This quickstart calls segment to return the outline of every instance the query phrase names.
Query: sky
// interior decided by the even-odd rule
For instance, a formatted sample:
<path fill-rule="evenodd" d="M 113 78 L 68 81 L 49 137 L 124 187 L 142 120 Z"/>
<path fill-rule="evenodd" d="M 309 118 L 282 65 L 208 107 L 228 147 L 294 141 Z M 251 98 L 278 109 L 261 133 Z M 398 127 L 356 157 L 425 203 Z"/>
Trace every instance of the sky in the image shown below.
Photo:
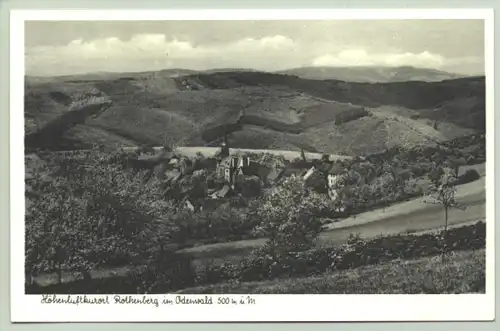
<path fill-rule="evenodd" d="M 25 69 L 27 75 L 52 76 L 103 71 L 114 72 L 128 72 L 158 70 L 172 68 L 201 70 L 217 68 L 240 68 L 273 71 L 299 67 L 326 66 L 408 66 L 436 69 L 469 75 L 484 74 L 484 22 L 480 20 L 354 20 L 296 21 L 28 21 L 25 26 Z"/>

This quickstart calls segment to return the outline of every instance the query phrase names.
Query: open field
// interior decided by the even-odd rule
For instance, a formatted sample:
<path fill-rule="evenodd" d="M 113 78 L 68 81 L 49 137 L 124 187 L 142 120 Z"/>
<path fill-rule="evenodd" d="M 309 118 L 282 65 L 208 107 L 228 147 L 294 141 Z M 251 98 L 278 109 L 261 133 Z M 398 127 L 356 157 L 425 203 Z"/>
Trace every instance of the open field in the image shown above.
<path fill-rule="evenodd" d="M 270 154 L 283 156 L 285 159 L 292 160 L 300 157 L 300 151 L 279 150 L 265 149 L 250 149 L 234 148 L 230 148 L 229 152 L 234 155 L 240 153 L 266 153 Z M 195 158 L 197 153 L 202 153 L 206 157 L 213 157 L 221 149 L 218 147 L 178 147 L 173 151 L 189 158 Z M 315 153 L 305 152 L 306 158 L 311 159 L 321 159 L 323 154 L 319 153 Z M 329 156 L 331 160 L 347 160 L 353 157 L 333 154 Z M 124 147 L 123 150 L 128 152 L 137 150 L 137 147 Z M 158 151 L 162 149 L 162 147 L 155 147 L 154 149 Z"/>
<path fill-rule="evenodd" d="M 364 267 L 302 278 L 269 280 L 271 281 L 233 283 L 223 283 L 186 289 L 176 292 L 184 294 L 220 294 L 224 293 L 239 294 L 386 294 L 426 294 L 485 293 L 485 249 L 475 251 L 452 252 L 443 263 L 439 256 L 428 257 L 414 260 L 398 260 L 388 263 Z"/>

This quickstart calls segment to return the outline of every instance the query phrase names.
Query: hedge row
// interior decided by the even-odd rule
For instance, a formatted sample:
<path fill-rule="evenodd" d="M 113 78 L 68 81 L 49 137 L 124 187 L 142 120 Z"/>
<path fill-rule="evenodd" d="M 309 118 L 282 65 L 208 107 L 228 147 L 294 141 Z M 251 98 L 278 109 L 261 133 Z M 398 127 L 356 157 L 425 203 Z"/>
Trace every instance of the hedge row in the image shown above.
<path fill-rule="evenodd" d="M 194 286 L 207 285 L 227 281 L 243 282 L 265 280 L 282 277 L 296 277 L 307 276 L 337 270 L 342 270 L 380 263 L 396 259 L 410 259 L 440 254 L 444 243 L 449 251 L 480 249 L 485 247 L 486 226 L 484 222 L 477 222 L 476 224 L 452 229 L 444 237 L 442 232 L 419 235 L 396 235 L 378 238 L 367 241 L 352 235 L 344 245 L 337 247 L 320 248 L 304 252 L 286 254 L 275 261 L 265 254 L 265 246 L 239 263 L 225 263 L 221 265 L 211 265 L 197 270 L 193 268 L 189 257 L 178 255 L 182 258 L 181 265 L 164 270 L 160 274 L 149 267 L 142 271 L 125 276 L 87 281 L 80 281 L 41 288 L 34 286 L 26 289 L 28 294 L 43 293 L 121 293 L 125 294 L 138 293 L 166 293 Z"/>
<path fill-rule="evenodd" d="M 332 247 L 316 249 L 305 252 L 292 253 L 282 257 L 277 262 L 262 254 L 256 254 L 244 260 L 239 264 L 226 263 L 220 266 L 209 266 L 197 274 L 197 282 L 201 285 L 231 280 L 244 281 L 254 281 L 270 279 L 281 277 L 291 277 L 304 276 L 322 273 L 327 271 L 342 270 L 380 263 L 400 258 L 409 259 L 440 254 L 444 243 L 449 251 L 485 248 L 485 233 L 486 227 L 484 222 L 479 222 L 474 225 L 466 226 L 449 230 L 446 236 L 441 233 L 417 235 L 396 235 L 388 237 L 384 237 L 366 241 L 358 237 L 352 236 L 346 244 L 339 247 Z"/>

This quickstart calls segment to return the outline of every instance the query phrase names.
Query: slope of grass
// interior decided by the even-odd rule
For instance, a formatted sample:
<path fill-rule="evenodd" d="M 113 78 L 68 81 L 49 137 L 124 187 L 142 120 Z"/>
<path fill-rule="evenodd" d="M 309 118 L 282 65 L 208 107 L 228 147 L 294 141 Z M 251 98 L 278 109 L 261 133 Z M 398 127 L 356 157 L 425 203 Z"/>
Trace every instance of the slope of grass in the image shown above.
<path fill-rule="evenodd" d="M 108 147 L 113 149 L 117 149 L 123 147 L 130 147 L 137 146 L 137 143 L 132 140 L 126 138 L 114 133 L 109 130 L 104 130 L 97 127 L 93 127 L 89 125 L 79 125 L 67 131 L 62 137 L 84 142 L 90 142 L 84 147 L 89 148 L 93 147 L 91 143 Z"/>
<path fill-rule="evenodd" d="M 353 156 L 363 154 L 367 154 L 381 152 L 387 147 L 388 132 L 384 120 L 373 117 L 364 117 L 357 120 L 337 125 L 330 122 L 322 124 L 304 131 L 300 136 L 303 139 L 310 142 L 318 150 L 327 153 L 335 153 Z"/>
<path fill-rule="evenodd" d="M 115 133 L 139 144 L 152 144 L 158 146 L 163 145 L 166 139 L 176 140 L 180 140 L 186 137 L 186 133 L 193 134 L 196 130 L 196 125 L 187 118 L 154 107 L 139 109 L 135 106 L 130 106 L 116 105 L 110 109 L 99 118 L 88 122 L 90 125 Z"/>
<path fill-rule="evenodd" d="M 475 251 L 453 252 L 446 257 L 444 261 L 438 256 L 406 261 L 395 261 L 388 263 L 303 278 L 280 279 L 269 281 L 241 283 L 224 283 L 187 289 L 177 292 L 185 294 L 246 294 L 250 293 L 259 294 L 434 294 L 467 293 L 485 293 L 485 249 Z"/>
<path fill-rule="evenodd" d="M 306 137 L 285 132 L 281 132 L 270 129 L 252 125 L 243 125 L 241 129 L 231 134 L 228 139 L 229 145 L 235 148 L 258 149 L 266 149 L 281 150 L 296 151 L 300 152 L 301 148 L 307 151 L 316 152 L 316 147 L 313 142 L 309 141 Z"/>

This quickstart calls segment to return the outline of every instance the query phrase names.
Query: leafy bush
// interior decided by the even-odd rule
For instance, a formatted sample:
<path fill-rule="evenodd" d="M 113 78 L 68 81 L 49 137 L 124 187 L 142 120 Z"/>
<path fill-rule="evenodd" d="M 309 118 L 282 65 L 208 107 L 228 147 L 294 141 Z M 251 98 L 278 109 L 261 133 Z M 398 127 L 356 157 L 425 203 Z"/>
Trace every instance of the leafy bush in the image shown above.
<path fill-rule="evenodd" d="M 275 154 L 269 153 L 259 153 L 245 152 L 247 153 L 242 153 L 242 156 L 246 156 L 250 158 L 250 160 L 258 163 L 266 167 L 284 167 L 284 166 L 286 162 L 285 157 L 282 155 Z"/>
<path fill-rule="evenodd" d="M 213 211 L 203 211 L 198 213 L 194 213 L 186 210 L 180 211 L 170 217 L 178 227 L 179 242 L 186 244 L 193 243 L 208 243 L 223 242 L 253 237 L 252 232 L 255 226 L 258 224 L 257 219 L 249 217 L 244 209 L 231 208 L 229 204 L 224 204 Z"/>
<path fill-rule="evenodd" d="M 256 230 L 256 232 L 269 239 L 266 251 L 261 251 L 265 256 L 269 255 L 273 261 L 278 261 L 282 255 L 287 253 L 307 250 L 313 246 L 318 235 L 322 229 L 322 224 L 318 216 L 322 212 L 328 208 L 327 199 L 311 190 L 304 187 L 304 183 L 300 179 L 291 177 L 286 179 L 274 194 L 267 196 L 258 208 L 254 216 L 260 219 L 260 223 Z"/>
<path fill-rule="evenodd" d="M 472 169 L 469 169 L 461 176 L 455 181 L 455 184 L 458 185 L 467 183 L 480 179 L 480 175 L 479 174 L 476 170 Z"/>
<path fill-rule="evenodd" d="M 192 265 L 192 259 L 184 254 L 176 253 L 172 251 L 157 251 L 158 255 L 152 255 L 149 259 L 148 263 L 144 271 L 135 272 L 132 276 L 131 289 L 132 293 L 151 294 L 163 294 L 175 290 L 192 286 L 196 284 L 196 272 Z"/>
<path fill-rule="evenodd" d="M 348 122 L 365 116 L 369 116 L 370 114 L 366 109 L 362 107 L 357 107 L 359 108 L 349 109 L 348 111 L 344 111 L 337 114 L 336 113 L 335 120 L 335 124 L 338 125 L 343 124 Z"/>
<path fill-rule="evenodd" d="M 60 278 L 63 271 L 78 271 L 88 278 L 90 270 L 98 267 L 128 264 L 151 259 L 176 249 L 178 228 L 168 216 L 173 214 L 173 206 L 160 198 L 161 194 L 158 183 L 149 185 L 143 185 L 141 174 L 137 175 L 122 170 L 120 166 L 111 162 L 106 156 L 95 154 L 76 159 L 65 157 L 52 160 L 58 175 L 50 181 L 44 180 L 38 174 L 31 183 L 31 187 L 43 197 L 33 200 L 26 213 L 26 238 L 25 263 L 27 276 L 42 272 L 56 272 Z"/>

